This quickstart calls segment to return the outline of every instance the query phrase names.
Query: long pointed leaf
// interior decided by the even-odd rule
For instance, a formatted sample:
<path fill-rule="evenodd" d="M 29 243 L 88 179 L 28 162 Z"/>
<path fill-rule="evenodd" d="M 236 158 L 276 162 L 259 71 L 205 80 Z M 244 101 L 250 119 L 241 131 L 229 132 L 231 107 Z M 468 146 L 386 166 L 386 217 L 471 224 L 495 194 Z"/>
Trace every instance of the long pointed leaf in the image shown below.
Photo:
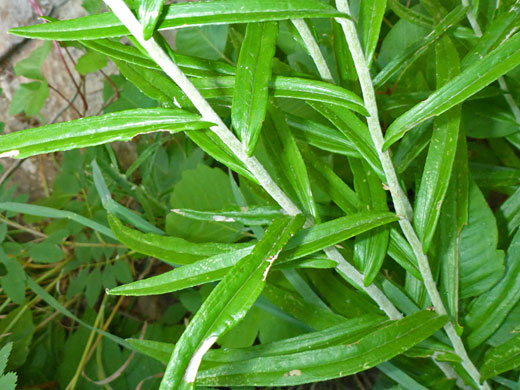
<path fill-rule="evenodd" d="M 181 381 L 187 384 L 193 383 L 198 367 L 196 357 L 191 357 L 198 349 L 208 344 L 208 340 L 214 340 L 223 335 L 240 321 L 248 311 L 262 291 L 269 269 L 283 247 L 294 233 L 303 225 L 305 218 L 301 215 L 294 218 L 281 218 L 275 221 L 267 230 L 263 238 L 255 247 L 250 255 L 240 260 L 210 294 L 190 323 L 178 342 L 167 367 L 160 386 L 161 390 L 177 389 L 181 385 Z"/>
<path fill-rule="evenodd" d="M 161 15 L 162 10 L 164 5 L 164 0 L 142 0 L 139 9 L 139 15 L 140 21 L 143 26 L 143 33 L 144 39 L 148 40 L 152 35 L 155 29 Z"/>
<path fill-rule="evenodd" d="M 162 30 L 190 26 L 218 24 L 259 22 L 300 18 L 340 17 L 344 15 L 332 7 L 318 0 L 248 0 L 215 0 L 207 1 L 173 4 L 164 7 L 163 14 L 157 26 L 157 30 Z M 116 37 L 128 34 L 128 31 L 122 22 L 111 12 L 74 19 L 11 29 L 10 33 L 30 38 L 61 40 L 79 40 Z"/>
<path fill-rule="evenodd" d="M 388 149 L 391 145 L 397 141 L 408 131 L 418 124 L 429 118 L 440 115 L 456 105 L 462 102 L 520 64 L 520 34 L 517 33 L 504 42 L 496 49 L 492 51 L 479 61 L 466 69 L 460 74 L 435 92 L 426 100 L 417 105 L 395 120 L 388 129 L 385 137 L 384 150 Z"/>
<path fill-rule="evenodd" d="M 0 136 L 0 158 L 2 155 L 17 158 L 24 158 L 40 154 L 92 146 L 115 141 L 122 141 L 129 140 L 139 134 L 161 131 L 175 132 L 207 128 L 211 123 L 200 121 L 200 116 L 181 110 L 156 108 L 158 109 L 140 109 L 116 112 L 96 117 L 91 117 L 19 131 Z"/>
<path fill-rule="evenodd" d="M 401 353 L 431 335 L 446 323 L 447 318 L 428 311 L 421 311 L 373 332 L 353 344 L 336 346 L 312 351 L 272 357 L 254 359 L 247 361 L 223 365 L 200 372 L 198 378 L 198 384 L 202 385 L 217 386 L 251 385 L 258 386 L 287 386 L 326 380 L 353 374 L 368 369 Z"/>
<path fill-rule="evenodd" d="M 252 155 L 267 111 L 268 97 L 268 87 L 272 72 L 272 61 L 275 53 L 278 24 L 274 21 L 264 23 L 252 23 L 248 24 L 245 37 L 241 48 L 237 66 L 237 72 L 235 80 L 235 88 L 232 107 L 232 124 L 246 148 L 248 155 Z"/>

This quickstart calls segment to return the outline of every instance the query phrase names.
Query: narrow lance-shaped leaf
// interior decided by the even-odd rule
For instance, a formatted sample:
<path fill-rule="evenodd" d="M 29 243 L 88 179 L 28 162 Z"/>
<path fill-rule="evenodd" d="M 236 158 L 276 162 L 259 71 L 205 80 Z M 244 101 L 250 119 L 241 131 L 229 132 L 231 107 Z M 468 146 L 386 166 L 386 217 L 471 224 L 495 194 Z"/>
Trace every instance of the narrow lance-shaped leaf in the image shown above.
<path fill-rule="evenodd" d="M 215 212 L 209 211 L 202 211 L 182 208 L 180 209 L 173 209 L 172 211 L 178 214 L 192 219 L 204 221 L 233 222 L 240 222 L 246 225 L 253 226 L 270 224 L 275 219 L 284 215 L 284 213 L 280 208 L 267 206 L 252 206 L 248 207 L 242 207 L 239 209 L 224 210 Z"/>
<path fill-rule="evenodd" d="M 434 128 L 419 189 L 416 198 L 416 203 L 414 219 L 414 223 L 417 233 L 423 244 L 423 251 L 427 253 L 435 232 L 446 192 L 448 188 L 457 147 L 457 143 L 461 118 L 461 107 L 457 106 L 436 118 L 434 122 Z M 440 88 L 460 72 L 460 68 L 457 50 L 449 37 L 445 37 L 436 44 L 436 61 L 437 87 Z"/>
<path fill-rule="evenodd" d="M 482 59 L 466 69 L 460 74 L 435 92 L 426 100 L 417 105 L 395 120 L 388 129 L 385 137 L 384 150 L 388 149 L 391 145 L 397 141 L 408 131 L 418 124 L 429 118 L 440 115 L 456 105 L 462 102 L 520 64 L 520 35 L 518 32 L 503 43 L 499 47 L 488 54 Z"/>
<path fill-rule="evenodd" d="M 358 28 L 360 32 L 363 49 L 369 67 L 370 67 L 378 41 L 381 27 L 386 8 L 386 0 L 368 0 L 361 2 L 359 23 Z"/>
<path fill-rule="evenodd" d="M 247 313 L 260 294 L 264 286 L 268 271 L 284 246 L 293 234 L 302 227 L 305 220 L 304 215 L 299 215 L 293 218 L 287 217 L 277 219 L 267 230 L 263 238 L 255 246 L 252 253 L 240 260 L 210 294 L 192 320 L 178 342 L 168 364 L 161 383 L 160 390 L 168 390 L 193 386 L 198 368 L 203 355 L 219 337 L 223 335 L 237 324 Z"/>
<path fill-rule="evenodd" d="M 395 56 L 374 78 L 374 86 L 378 88 L 388 81 L 399 72 L 403 72 L 409 67 L 435 42 L 440 38 L 449 30 L 455 26 L 460 20 L 466 17 L 466 8 L 458 6 L 443 18 L 427 36 L 410 46 L 399 55 Z"/>
<path fill-rule="evenodd" d="M 233 127 L 246 147 L 247 154 L 252 156 L 266 114 L 268 99 L 268 87 L 272 72 L 272 61 L 275 53 L 278 28 L 278 22 L 266 22 L 262 23 L 251 23 L 247 25 L 246 34 L 241 49 L 237 65 L 237 69 L 231 114 Z"/>
<path fill-rule="evenodd" d="M 155 29 L 161 15 L 162 10 L 164 5 L 164 0 L 142 0 L 139 9 L 139 17 L 140 21 L 143 26 L 143 35 L 145 40 L 150 39 Z"/>
<path fill-rule="evenodd" d="M 459 137 L 453 171 L 450 180 L 446 197 L 441 209 L 441 214 L 439 220 L 438 241 L 438 255 L 441 275 L 440 276 L 441 283 L 440 288 L 441 296 L 445 297 L 445 301 L 448 312 L 455 320 L 458 320 L 460 257 L 459 253 L 460 243 L 460 234 L 463 228 L 468 222 L 469 194 L 469 170 L 467 160 L 467 154 L 466 137 L 462 132 Z"/>
<path fill-rule="evenodd" d="M 485 380 L 491 378 L 504 372 L 518 368 L 520 365 L 520 334 L 517 335 L 503 344 L 496 347 L 488 351 L 484 357 L 484 361 L 480 369 L 482 375 L 482 379 Z"/>
<path fill-rule="evenodd" d="M 116 239 L 111 230 L 106 226 L 83 216 L 70 211 L 63 210 L 59 210 L 48 207 L 30 204 L 13 202 L 4 202 L 0 204 L 0 210 L 36 216 L 45 218 L 64 219 L 68 219 L 90 228 L 112 239 Z"/>
<path fill-rule="evenodd" d="M 252 250 L 251 244 L 234 244 L 238 248 L 211 257 L 173 270 L 160 275 L 130 283 L 110 290 L 110 294 L 125 295 L 150 295 L 167 293 L 221 279 L 229 269 Z M 354 214 L 317 225 L 299 232 L 290 240 L 286 248 L 280 253 L 278 265 L 283 266 L 291 264 L 295 260 L 300 259 L 376 227 L 396 221 L 397 217 L 393 213 L 373 212 Z M 178 242 L 153 234 L 146 234 L 125 227 L 112 217 L 108 218 L 118 239 L 129 247 L 139 252 L 174 262 L 180 262 L 179 256 L 189 254 L 193 255 L 208 247 L 190 246 L 179 253 L 182 244 L 189 244 L 180 242 L 178 247 L 172 247 Z"/>
<path fill-rule="evenodd" d="M 214 362 L 234 362 L 246 360 L 258 357 L 277 356 L 284 355 L 321 348 L 334 345 L 352 342 L 369 333 L 386 321 L 384 317 L 373 315 L 365 315 L 354 319 L 346 320 L 339 324 L 320 331 L 312 332 L 291 338 L 260 345 L 256 345 L 249 348 L 229 348 L 215 349 L 208 351 L 204 357 L 203 361 Z M 147 340 L 129 339 L 128 342 L 138 350 L 166 364 L 175 346 L 174 344 Z"/>
<path fill-rule="evenodd" d="M 465 322 L 470 330 L 470 332 L 467 338 L 469 347 L 474 348 L 481 344 L 494 333 L 505 319 L 508 313 L 510 312 L 520 299 L 520 260 L 520 231 L 516 232 L 507 251 L 506 264 L 506 272 L 502 279 L 490 290 L 481 295 L 473 301 L 468 313 L 465 318 Z"/>
<path fill-rule="evenodd" d="M 248 247 L 250 244 L 201 243 L 193 243 L 178 237 L 160 235 L 153 233 L 142 233 L 136 230 L 124 226 L 121 221 L 112 214 L 108 214 L 108 221 L 116 239 L 129 248 L 143 254 L 154 257 L 172 264 L 191 264 L 198 260 L 225 253 L 234 251 Z"/>
<path fill-rule="evenodd" d="M 212 386 L 233 386 L 237 385 L 268 386 L 291 386 L 320 381 L 346 376 L 368 369 L 389 359 L 405 351 L 414 345 L 430 336 L 446 323 L 447 318 L 428 311 L 421 311 L 394 322 L 371 333 L 352 344 L 335 346 L 311 351 L 272 357 L 258 358 L 236 363 L 226 364 L 200 372 L 198 378 L 198 384 Z"/>
<path fill-rule="evenodd" d="M 282 173 L 287 179 L 307 215 L 310 215 L 319 222 L 319 217 L 312 193 L 308 176 L 307 170 L 299 149 L 289 128 L 285 117 L 281 112 L 279 108 L 272 103 L 269 107 L 269 113 L 270 119 L 264 129 L 264 142 L 275 164 L 281 169 Z"/>
<path fill-rule="evenodd" d="M 275 76 L 270 81 L 269 86 L 272 96 L 279 98 L 286 98 L 326 103 L 341 108 L 346 108 L 357 112 L 363 115 L 368 115 L 362 99 L 353 92 L 341 87 L 326 82 L 295 77 Z M 235 84 L 235 77 L 224 76 L 222 77 L 212 77 L 193 79 L 192 81 L 194 85 L 206 99 L 232 97 L 234 92 Z M 181 104 L 189 104 L 189 100 L 185 98 Z"/>
<path fill-rule="evenodd" d="M 195 130 L 209 127 L 211 123 L 201 121 L 200 116 L 178 109 L 169 109 L 156 108 L 152 109 L 139 109 L 117 112 L 95 117 L 91 117 L 19 131 L 0 136 L 0 157 L 24 158 L 40 154 L 92 146 L 110 142 L 130 140 L 137 135 L 160 131 L 176 132 L 188 130 Z"/>
<path fill-rule="evenodd" d="M 345 16 L 334 8 L 318 0 L 266 0 L 258 1 L 228 0 L 204 1 L 172 4 L 165 7 L 156 28 L 160 30 L 191 26 L 236 23 L 245 23 L 306 18 L 320 18 Z M 103 13 L 80 18 L 11 29 L 10 33 L 30 38 L 61 40 L 79 40 L 118 37 L 128 34 L 128 30 L 120 20 L 112 13 Z"/>
<path fill-rule="evenodd" d="M 379 227 L 356 237 L 354 251 L 354 261 L 359 269 L 363 271 L 365 287 L 369 285 L 373 282 L 379 271 L 386 256 L 389 240 L 390 231 L 388 227 Z M 373 210 L 384 211 L 388 210 L 386 194 L 381 181 L 367 163 L 361 160 L 349 159 L 349 164 L 354 176 L 354 182 L 356 191 L 363 205 L 361 208 L 369 211 Z"/>

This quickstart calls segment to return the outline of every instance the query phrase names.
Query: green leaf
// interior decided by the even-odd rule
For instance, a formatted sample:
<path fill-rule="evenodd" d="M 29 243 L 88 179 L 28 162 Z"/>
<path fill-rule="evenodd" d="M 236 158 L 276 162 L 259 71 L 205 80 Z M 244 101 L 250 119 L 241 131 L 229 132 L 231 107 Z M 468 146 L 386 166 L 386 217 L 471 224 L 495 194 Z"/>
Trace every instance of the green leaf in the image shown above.
<path fill-rule="evenodd" d="M 376 89 L 381 87 L 395 76 L 404 73 L 422 54 L 426 53 L 427 49 L 462 19 L 466 16 L 466 8 L 458 6 L 441 20 L 439 22 L 431 32 L 415 42 L 399 53 L 399 55 L 394 55 L 391 59 L 375 77 L 373 82 Z M 394 34 L 398 32 L 396 30 Z"/>
<path fill-rule="evenodd" d="M 124 226 L 120 220 L 113 215 L 108 214 L 108 220 L 111 228 L 117 240 L 129 248 L 145 255 L 157 258 L 172 264 L 191 264 L 198 260 L 248 247 L 250 244 L 198 243 L 190 242 L 178 237 L 165 236 L 152 233 L 142 233 L 136 230 Z"/>
<path fill-rule="evenodd" d="M 277 98 L 285 98 L 326 103 L 342 111 L 346 108 L 357 112 L 363 115 L 368 115 L 361 98 L 354 93 L 346 89 L 326 82 L 295 77 L 274 76 L 269 83 L 269 87 L 273 96 Z M 229 97 L 233 96 L 235 85 L 235 77 L 225 77 L 201 78 L 192 80 L 193 84 L 201 93 L 206 99 Z M 189 104 L 187 98 L 180 103 L 183 104 Z M 358 118 L 358 122 L 362 122 Z"/>
<path fill-rule="evenodd" d="M 385 150 L 401 138 L 404 134 L 415 126 L 429 118 L 440 115 L 456 105 L 462 102 L 520 64 L 520 53 L 518 49 L 520 42 L 520 34 L 515 34 L 479 61 L 467 68 L 460 74 L 435 92 L 426 100 L 420 103 L 394 121 L 388 129 L 386 133 L 384 146 Z"/>
<path fill-rule="evenodd" d="M 15 158 L 24 158 L 39 154 L 61 151 L 96 145 L 114 141 L 129 140 L 138 135 L 158 131 L 178 132 L 179 131 L 200 129 L 208 127 L 209 123 L 201 121 L 199 116 L 182 110 L 174 109 L 158 109 L 138 109 L 112 113 L 96 117 L 89 117 L 67 122 L 49 125 L 20 131 L 0 136 L 0 152 Z"/>
<path fill-rule="evenodd" d="M 13 342 L 8 342 L 0 351 L 0 388 L 3 390 L 15 390 L 17 381 L 17 374 L 13 372 L 4 373 L 7 363 L 8 358 L 11 352 L 13 346 Z"/>
<path fill-rule="evenodd" d="M 60 261 L 63 257 L 63 253 L 61 249 L 56 245 L 49 243 L 44 242 L 33 245 L 29 248 L 28 253 L 34 262 L 41 263 L 54 263 Z"/>
<path fill-rule="evenodd" d="M 230 64 L 232 63 L 224 54 L 228 37 L 229 25 L 207 25 L 209 26 L 191 27 L 179 29 L 176 34 L 176 51 L 183 55 L 187 55 L 209 60 L 223 60 Z M 197 44 L 192 44 L 197 41 Z"/>
<path fill-rule="evenodd" d="M 388 0 L 388 7 L 398 16 L 402 19 L 415 24 L 419 26 L 424 27 L 430 29 L 434 23 L 432 18 L 424 14 L 406 6 L 401 4 L 398 0 Z"/>
<path fill-rule="evenodd" d="M 361 213 L 351 214 L 347 216 L 313 226 L 297 233 L 289 242 L 282 254 L 282 259 L 297 259 L 338 243 L 369 230 L 397 220 L 397 216 L 391 212 L 374 211 Z"/>
<path fill-rule="evenodd" d="M 436 230 L 441 208 L 448 188 L 457 147 L 457 142 L 461 118 L 461 108 L 458 106 L 434 119 L 434 128 L 419 189 L 416 195 L 415 215 L 413 219 L 417 234 L 423 244 L 423 251 L 427 253 Z M 448 37 L 444 37 L 436 45 L 436 61 L 437 87 L 440 88 L 460 72 L 460 67 L 456 47 Z"/>
<path fill-rule="evenodd" d="M 486 354 L 480 370 L 482 375 L 482 379 L 485 380 L 491 378 L 504 372 L 518 368 L 520 365 L 520 335 L 518 335 L 507 341 L 507 342 L 489 350 Z"/>
<path fill-rule="evenodd" d="M 276 168 L 280 169 L 280 176 L 284 176 L 287 180 L 299 201 L 305 213 L 311 216 L 319 222 L 319 217 L 311 189 L 306 167 L 303 158 L 285 119 L 278 106 L 271 104 L 268 109 L 269 113 L 269 120 L 264 127 L 263 132 L 265 147 Z"/>
<path fill-rule="evenodd" d="M 363 157 L 370 165 L 378 175 L 382 179 L 384 176 L 380 162 L 369 132 L 367 126 L 351 112 L 329 104 L 329 105 L 318 103 L 309 103 L 315 110 L 319 112 L 329 121 L 336 126 L 336 128 L 342 132 L 345 137 L 349 139 Z"/>
<path fill-rule="evenodd" d="M 185 170 L 182 174 L 182 179 L 175 185 L 170 198 L 170 206 L 174 209 L 185 208 L 216 212 L 236 205 L 231 189 L 228 176 L 219 168 L 211 168 L 200 163 L 195 169 Z M 215 241 L 224 242 L 233 242 L 241 236 L 243 225 L 237 222 L 207 221 L 196 221 L 174 212 L 167 215 L 166 230 L 169 235 L 177 236 L 193 242 Z"/>
<path fill-rule="evenodd" d="M 265 23 L 251 23 L 247 25 L 246 34 L 240 52 L 237 65 L 237 73 L 235 81 L 235 90 L 233 96 L 232 113 L 232 124 L 241 141 L 246 147 L 248 155 L 252 155 L 267 111 L 268 97 L 268 88 L 272 73 L 272 62 L 276 47 L 276 41 L 278 30 L 278 25 L 275 21 Z"/>
<path fill-rule="evenodd" d="M 49 94 L 49 90 L 47 81 L 41 82 L 34 82 L 21 84 L 13 96 L 9 110 L 9 115 L 15 115 L 24 112 L 28 116 L 35 116 L 39 114 Z"/>
<path fill-rule="evenodd" d="M 300 18 L 339 17 L 344 15 L 334 8 L 317 0 L 275 0 L 249 1 L 245 3 L 241 0 L 214 0 L 202 2 L 172 4 L 165 7 L 156 30 L 162 30 L 193 25 L 202 25 L 259 22 Z M 128 34 L 128 31 L 115 15 L 110 12 L 76 19 L 48 23 L 11 29 L 9 33 L 30 38 L 62 40 L 94 39 L 101 38 L 116 37 Z"/>
<path fill-rule="evenodd" d="M 107 62 L 106 56 L 103 55 L 95 51 L 89 51 L 79 58 L 74 68 L 82 75 L 86 75 L 88 73 L 92 73 L 97 71 L 101 69 L 106 66 Z"/>
<path fill-rule="evenodd" d="M 164 0 L 143 0 L 140 2 L 139 13 L 139 17 L 140 21 L 143 26 L 143 35 L 145 40 L 150 39 L 160 19 L 161 14 L 164 4 Z"/>
<path fill-rule="evenodd" d="M 219 280 L 223 278 L 232 266 L 233 266 L 241 259 L 249 254 L 253 250 L 253 245 L 240 249 L 223 253 L 179 267 L 171 271 L 156 276 L 133 282 L 111 289 L 108 293 L 114 295 L 141 296 L 164 294 L 192 287 Z"/>
<path fill-rule="evenodd" d="M 125 285 L 110 290 L 110 294 L 127 295 L 140 295 L 161 294 L 221 279 L 232 266 L 251 251 L 251 244 L 244 244 L 244 248 L 217 255 L 173 270 L 163 274 Z M 280 255 L 278 263 L 286 262 L 299 259 L 371 229 L 398 220 L 394 213 L 372 212 L 355 214 L 317 225 L 301 231 L 291 238 L 287 246 Z M 116 226 L 115 234 L 120 234 L 121 240 L 127 240 L 129 246 L 147 254 L 160 256 L 165 258 L 170 255 L 164 253 L 158 242 L 154 242 L 150 247 L 141 244 L 147 244 L 149 236 L 133 230 L 129 231 L 121 226 Z M 118 222 L 110 218 L 111 223 Z"/>
<path fill-rule="evenodd" d="M 506 228 L 509 235 L 512 235 L 517 227 L 520 226 L 520 187 L 502 204 L 497 212 L 497 218 L 499 222 L 503 222 L 503 224 Z"/>
<path fill-rule="evenodd" d="M 198 384 L 203 385 L 226 386 L 241 385 L 270 386 L 287 386 L 326 380 L 353 374 L 368 369 L 389 359 L 403 352 L 435 332 L 446 322 L 447 318 L 439 316 L 432 312 L 422 311 L 385 326 L 371 333 L 352 344 L 335 346 L 311 351 L 272 357 L 252 359 L 247 361 L 223 365 L 200 372 L 198 376 Z"/>
<path fill-rule="evenodd" d="M 463 228 L 468 222 L 469 204 L 469 182 L 468 155 L 465 136 L 462 132 L 459 137 L 453 170 L 445 200 L 442 206 L 441 213 L 439 218 L 438 243 L 437 247 L 441 276 L 441 284 L 440 288 L 441 296 L 444 296 L 447 309 L 450 314 L 454 319 L 458 319 L 459 294 L 460 260 L 460 235 Z"/>
<path fill-rule="evenodd" d="M 259 357 L 278 356 L 322 348 L 327 346 L 350 343 L 369 333 L 384 322 L 384 318 L 379 316 L 371 315 L 366 315 L 353 319 L 344 321 L 339 324 L 330 327 L 323 330 L 304 334 L 300 336 L 290 338 L 265 344 L 257 345 L 247 348 L 226 348 L 209 350 L 205 355 L 203 360 L 209 362 L 235 362 L 242 361 Z M 140 351 L 162 362 L 167 362 L 174 348 L 174 344 L 163 343 L 147 340 L 130 339 L 127 341 Z"/>
<path fill-rule="evenodd" d="M 273 220 L 284 215 L 283 211 L 276 207 L 264 206 L 251 206 L 233 209 L 229 209 L 212 212 L 210 211 L 204 211 L 182 208 L 178 209 L 174 209 L 171 211 L 188 218 L 203 221 L 234 222 L 239 222 L 249 226 L 264 225 L 272 223 Z"/>
<path fill-rule="evenodd" d="M 3 210 L 11 212 L 32 215 L 45 218 L 49 218 L 60 219 L 60 218 L 72 220 L 82 225 L 90 228 L 110 238 L 115 238 L 111 230 L 107 227 L 99 223 L 72 212 L 63 210 L 59 210 L 47 207 L 29 204 L 12 202 L 4 202 L 0 204 L 0 210 Z"/>
<path fill-rule="evenodd" d="M 364 275 L 364 285 L 368 286 L 374 281 L 381 267 L 386 256 L 390 235 L 390 231 L 388 227 L 379 227 L 356 237 L 354 249 L 354 262 Z M 349 164 L 354 176 L 354 183 L 356 192 L 362 204 L 361 209 L 371 211 L 388 211 L 386 192 L 383 188 L 382 183 L 367 163 L 361 160 L 349 159 Z"/>
<path fill-rule="evenodd" d="M 0 248 L 0 261 L 5 267 L 8 273 L 4 276 L 0 277 L 0 284 L 3 290 L 14 303 L 21 305 L 25 299 L 25 288 L 26 284 L 25 279 L 25 273 L 22 266 L 18 261 L 7 256 L 2 248 Z"/>
<path fill-rule="evenodd" d="M 459 240 L 459 271 L 460 297 L 465 298 L 479 295 L 485 292 L 495 285 L 504 273 L 504 251 L 497 250 L 498 236 L 496 221 L 484 197 L 479 189 L 474 183 L 470 183 L 469 192 L 469 206 L 468 223 L 461 231 Z"/>
<path fill-rule="evenodd" d="M 262 291 L 269 269 L 283 247 L 294 233 L 303 225 L 305 218 L 301 215 L 294 218 L 281 218 L 276 220 L 267 230 L 261 241 L 256 245 L 251 254 L 240 260 L 229 272 L 211 293 L 194 317 L 179 340 L 171 357 L 161 383 L 160 389 L 177 389 L 182 381 L 188 385 L 194 382 L 198 366 L 203 355 L 219 337 L 223 335 L 238 323 L 245 315 Z"/>
<path fill-rule="evenodd" d="M 520 266 L 520 232 L 517 232 L 513 238 L 511 243 L 507 251 L 506 262 L 506 273 L 498 283 L 490 290 L 481 295 L 473 301 L 465 318 L 465 321 L 470 331 L 467 337 L 467 341 L 470 348 L 474 348 L 481 344 L 494 333 L 505 319 L 507 315 L 514 307 L 520 298 Z"/>
<path fill-rule="evenodd" d="M 362 43 L 362 48 L 365 54 L 368 66 L 370 67 L 379 38 L 381 26 L 386 8 L 386 0 L 371 0 L 369 1 L 362 1 L 360 8 L 360 15 L 358 23 L 358 29 L 360 32 L 360 39 Z"/>
<path fill-rule="evenodd" d="M 41 72 L 41 68 L 50 51 L 52 44 L 51 42 L 44 42 L 44 44 L 32 51 L 28 57 L 16 63 L 14 68 L 16 76 L 23 76 L 27 78 L 37 80 L 44 81 L 44 79 Z"/>

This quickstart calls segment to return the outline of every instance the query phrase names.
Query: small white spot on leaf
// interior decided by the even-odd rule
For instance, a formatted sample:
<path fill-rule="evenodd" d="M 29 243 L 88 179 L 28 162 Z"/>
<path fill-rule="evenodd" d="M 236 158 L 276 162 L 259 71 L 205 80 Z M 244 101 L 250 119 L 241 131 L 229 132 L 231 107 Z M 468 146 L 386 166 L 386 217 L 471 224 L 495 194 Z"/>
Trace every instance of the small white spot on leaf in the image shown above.
<path fill-rule="evenodd" d="M 17 157 L 20 153 L 20 151 L 18 150 L 12 150 L 7 152 L 1 153 L 0 154 L 0 158 L 12 158 Z"/>

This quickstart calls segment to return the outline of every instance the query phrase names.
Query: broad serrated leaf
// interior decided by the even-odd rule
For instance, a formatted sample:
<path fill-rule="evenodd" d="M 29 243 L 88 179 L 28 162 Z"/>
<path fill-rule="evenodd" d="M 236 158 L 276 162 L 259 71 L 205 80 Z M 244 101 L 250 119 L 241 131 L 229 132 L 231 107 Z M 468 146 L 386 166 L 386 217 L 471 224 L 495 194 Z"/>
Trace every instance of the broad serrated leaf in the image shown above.
<path fill-rule="evenodd" d="M 164 4 L 164 0 L 141 0 L 139 10 L 139 18 L 141 23 L 143 27 L 143 36 L 145 40 L 150 39 L 160 19 L 161 14 Z"/>
<path fill-rule="evenodd" d="M 462 230 L 460 234 L 459 251 L 459 279 L 460 297 L 465 298 L 482 294 L 495 285 L 504 273 L 504 254 L 503 250 L 497 250 L 498 236 L 496 221 L 482 193 L 474 183 L 470 183 L 469 192 L 469 206 L 468 223 Z M 482 234 L 483 230 L 487 233 Z"/>
<path fill-rule="evenodd" d="M 163 13 L 156 29 L 161 30 L 198 25 L 259 22 L 300 18 L 339 17 L 344 15 L 334 8 L 318 0 L 256 0 L 244 2 L 243 0 L 215 0 L 209 1 L 172 4 L 164 7 Z M 76 19 L 47 23 L 31 26 L 11 29 L 10 33 L 30 38 L 62 40 L 77 40 L 116 37 L 128 34 L 128 31 L 122 22 L 112 13 L 104 13 Z"/>
<path fill-rule="evenodd" d="M 278 24 L 274 21 L 264 23 L 252 23 L 248 24 L 238 60 L 231 114 L 233 127 L 246 148 L 248 155 L 252 155 L 267 111 L 268 97 L 268 88 L 272 72 L 272 61 L 275 53 Z"/>
<path fill-rule="evenodd" d="M 97 145 L 114 141 L 131 140 L 135 135 L 159 131 L 175 132 L 207 128 L 211 123 L 201 121 L 199 116 L 182 110 L 156 108 L 158 109 L 137 109 L 107 114 L 97 117 L 91 117 L 19 131 L 0 136 L 0 151 L 3 155 L 18 158 L 24 158 L 40 154 L 73 149 Z"/>
<path fill-rule="evenodd" d="M 311 351 L 279 356 L 253 359 L 247 361 L 222 365 L 199 372 L 197 383 L 201 385 L 220 386 L 232 386 L 236 384 L 262 386 L 279 386 L 296 385 L 340 377 L 353 374 L 370 368 L 391 358 L 405 351 L 432 334 L 446 323 L 447 318 L 428 311 L 422 311 L 385 326 L 371 333 L 352 344 L 335 346 Z"/>
<path fill-rule="evenodd" d="M 239 322 L 249 310 L 263 289 L 267 275 L 272 264 L 276 259 L 279 253 L 292 235 L 302 227 L 305 218 L 301 215 L 294 218 L 287 217 L 278 219 L 269 227 L 261 241 L 256 244 L 251 254 L 243 258 L 228 272 L 224 278 L 211 293 L 197 312 L 178 342 L 171 357 L 162 380 L 160 389 L 165 390 L 181 388 L 194 382 L 202 357 L 218 337 L 222 336 Z"/>
<path fill-rule="evenodd" d="M 520 260 L 520 232 L 517 232 L 513 238 L 511 243 L 507 250 L 506 263 L 506 272 L 500 281 L 490 290 L 481 295 L 473 301 L 465 318 L 465 321 L 469 329 L 469 333 L 467 337 L 467 341 L 470 348 L 474 348 L 481 344 L 494 333 L 505 319 L 507 315 L 514 307 L 520 298 Z"/>
<path fill-rule="evenodd" d="M 419 189 L 416 195 L 416 202 L 414 220 L 416 231 L 423 244 L 423 251 L 427 253 L 436 230 L 441 208 L 448 188 L 455 156 L 461 118 L 461 108 L 458 106 L 434 119 L 434 128 Z M 436 45 L 436 63 L 437 87 L 440 88 L 459 73 L 460 67 L 456 47 L 448 37 L 444 37 Z"/>
<path fill-rule="evenodd" d="M 420 103 L 395 120 L 388 129 L 385 137 L 384 150 L 389 147 L 415 126 L 429 118 L 440 115 L 456 105 L 464 101 L 500 77 L 520 64 L 520 34 L 517 33 L 508 39 L 482 59 L 466 69 L 460 74 L 435 92 L 426 100 Z"/>

